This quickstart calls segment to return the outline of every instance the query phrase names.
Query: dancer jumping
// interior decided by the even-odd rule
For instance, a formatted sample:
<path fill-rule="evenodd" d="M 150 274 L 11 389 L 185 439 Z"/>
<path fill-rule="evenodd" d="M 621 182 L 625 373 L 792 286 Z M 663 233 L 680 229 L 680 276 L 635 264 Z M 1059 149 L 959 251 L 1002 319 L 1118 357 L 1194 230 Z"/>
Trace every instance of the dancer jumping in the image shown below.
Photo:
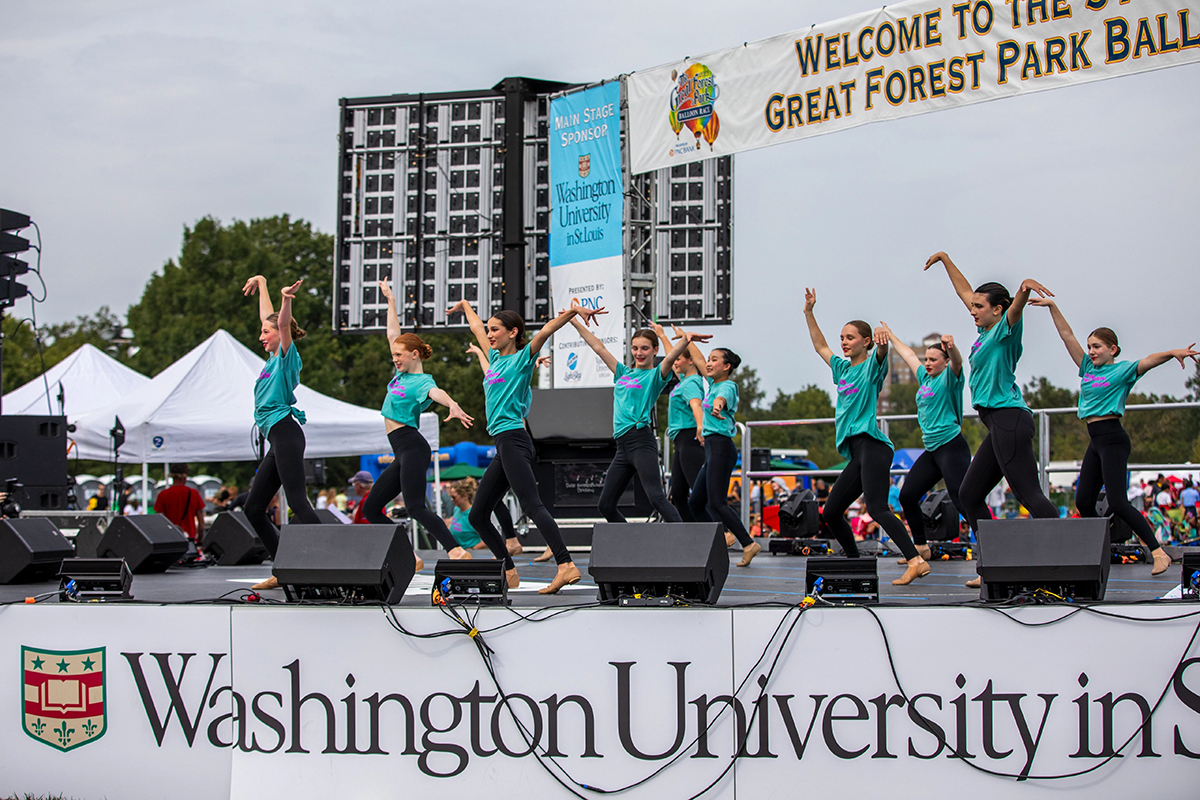
<path fill-rule="evenodd" d="M 273 560 L 279 547 L 279 532 L 267 516 L 268 506 L 282 485 L 297 524 L 317 524 L 321 523 L 306 496 L 304 464 L 305 438 L 300 426 L 305 422 L 305 414 L 296 408 L 294 390 L 299 384 L 302 361 L 294 343 L 306 335 L 292 317 L 292 302 L 303 280 L 282 289 L 280 310 L 277 314 L 272 306 L 265 278 L 258 274 L 248 280 L 243 288 L 244 296 L 258 294 L 261 328 L 259 340 L 270 356 L 256 381 L 254 390 L 255 424 L 270 446 L 254 476 L 245 506 L 245 515 Z M 274 576 L 253 586 L 254 590 L 275 589 L 280 584 Z"/>
<path fill-rule="evenodd" d="M 888 504 L 890 470 L 894 455 L 893 444 L 879 428 L 876 417 L 877 400 L 888 371 L 888 334 L 882 326 L 872 334 L 870 326 L 862 320 L 853 320 L 843 327 L 839 338 L 843 356 L 834 355 L 815 318 L 816 290 L 805 288 L 805 315 L 814 349 L 830 367 L 837 386 L 835 441 L 838 453 L 849 460 L 831 488 L 822 513 L 823 520 L 836 537 L 848 557 L 858 557 L 859 551 L 845 513 L 859 496 L 863 497 L 866 510 L 900 548 L 907 563 L 907 571 L 892 585 L 905 585 L 930 573 L 930 567 L 914 546 L 904 525 Z"/>
<path fill-rule="evenodd" d="M 944 480 L 948 495 L 956 509 L 965 518 L 988 516 L 987 506 L 981 503 L 970 516 L 966 513 L 960 497 L 960 486 L 971 461 L 969 446 L 962 434 L 964 376 L 962 358 L 951 334 L 942 335 L 940 341 L 926 348 L 922 364 L 915 353 L 894 334 L 885 322 L 880 325 L 889 337 L 892 346 L 917 377 L 920 385 L 916 394 L 917 415 L 925 450 L 912 465 L 900 493 L 900 503 L 918 552 L 923 558 L 930 559 L 931 553 L 927 540 L 920 500 L 940 481 Z"/>
<path fill-rule="evenodd" d="M 628 345 L 635 365 L 631 368 L 623 364 L 576 318 L 571 323 L 585 342 L 600 358 L 613 374 L 613 435 L 616 445 L 616 453 L 607 472 L 598 501 L 599 510 L 608 522 L 622 523 L 627 521 L 618 508 L 618 500 L 636 474 L 649 501 L 665 522 L 682 522 L 681 516 L 668 500 L 663 489 L 657 438 L 651 423 L 651 415 L 658 397 L 669 382 L 672 366 L 693 341 L 707 341 L 712 335 L 685 333 L 657 367 L 653 361 L 658 352 L 660 335 L 666 343 L 665 334 L 647 329 L 636 330 Z"/>
<path fill-rule="evenodd" d="M 468 429 L 473 421 L 424 369 L 424 361 L 433 356 L 431 347 L 414 333 L 402 333 L 390 284 L 381 280 L 378 285 L 387 302 L 387 319 L 386 328 L 395 374 L 388 385 L 382 409 L 388 439 L 395 457 L 374 483 L 363 503 L 363 514 L 371 524 L 393 524 L 383 510 L 385 505 L 401 493 L 410 518 L 420 523 L 447 551 L 450 559 L 471 559 L 471 553 L 460 546 L 440 517 L 426 505 L 426 474 L 431 462 L 431 447 L 420 431 L 420 415 L 434 402 L 449 408 L 448 420 L 457 419 Z M 416 570 L 421 570 L 424 564 L 418 555 Z"/>
<path fill-rule="evenodd" d="M 524 319 L 514 311 L 501 310 L 484 322 L 465 298 L 447 310 L 448 315 L 462 310 L 481 348 L 486 347 L 490 367 L 484 377 L 484 386 L 487 429 L 495 441 L 497 453 L 480 482 L 469 520 L 496 558 L 503 561 L 509 588 L 519 587 L 519 576 L 502 538 L 491 522 L 491 514 L 511 486 L 524 512 L 534 523 L 553 552 L 559 571 L 548 587 L 538 590 L 542 594 L 554 594 L 567 585 L 576 583 L 582 578 L 563 541 L 556 522 L 541 501 L 533 470 L 535 449 L 524 422 L 532 399 L 530 384 L 537 353 L 553 334 L 577 315 L 589 320 L 605 310 L 572 307 L 548 322 L 526 343 Z"/>
<path fill-rule="evenodd" d="M 753 540 L 736 512 L 728 505 L 727 496 L 731 478 L 738 456 L 733 440 L 737 432 L 734 415 L 738 408 L 739 392 L 738 385 L 729 378 L 741 362 L 740 356 L 726 348 L 715 348 L 710 352 L 706 366 L 706 372 L 712 383 L 708 396 L 702 403 L 704 414 L 700 433 L 704 440 L 705 462 L 699 472 L 689 497 L 689 504 L 692 515 L 696 520 L 710 519 L 721 522 L 743 548 L 743 558 L 736 566 L 746 567 L 761 550 L 761 546 Z M 728 532 L 725 543 L 730 544 Z"/>
<path fill-rule="evenodd" d="M 1004 286 L 995 282 L 985 283 L 974 289 L 945 252 L 937 252 L 926 261 L 925 270 L 940 262 L 944 266 L 956 292 L 975 320 L 978 336 L 969 355 L 970 372 L 969 383 L 973 404 L 988 432 L 975 454 L 960 487 L 960 497 L 971 529 L 977 529 L 979 508 L 990 491 L 1004 478 L 1021 504 L 1036 518 L 1059 518 L 1058 510 L 1042 491 L 1038 479 L 1038 468 L 1033 449 L 1034 421 L 1015 378 L 1015 369 L 1022 354 L 1023 311 L 1032 291 L 1043 297 L 1054 296 L 1043 285 L 1032 279 L 1023 280 L 1016 295 L 1012 297 Z M 972 588 L 981 586 L 977 577 L 966 585 Z"/>
<path fill-rule="evenodd" d="M 1097 517 L 1097 502 L 1101 488 L 1105 489 L 1109 510 L 1128 524 L 1150 550 L 1153 558 L 1152 575 L 1162 574 L 1170 567 L 1172 560 L 1162 548 L 1146 518 L 1131 505 L 1127 499 L 1128 463 L 1132 443 L 1122 424 L 1127 398 L 1135 382 L 1149 370 L 1175 359 L 1185 368 L 1187 358 L 1196 359 L 1200 354 L 1192 346 L 1152 354 L 1137 361 L 1115 361 L 1121 350 L 1115 332 L 1106 327 L 1097 328 L 1087 338 L 1086 350 L 1078 341 L 1055 301 L 1049 298 L 1034 298 L 1029 304 L 1048 308 L 1058 333 L 1079 370 L 1081 385 L 1077 416 L 1086 422 L 1090 440 L 1081 465 L 1076 492 L 1076 506 L 1081 517 Z"/>

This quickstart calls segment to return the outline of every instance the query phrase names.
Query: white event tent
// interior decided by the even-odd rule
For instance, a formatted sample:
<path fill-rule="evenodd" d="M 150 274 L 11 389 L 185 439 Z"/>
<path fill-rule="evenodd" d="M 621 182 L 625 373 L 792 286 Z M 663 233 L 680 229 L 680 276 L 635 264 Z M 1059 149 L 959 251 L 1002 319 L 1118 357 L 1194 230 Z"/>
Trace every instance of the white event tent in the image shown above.
<path fill-rule="evenodd" d="M 138 389 L 117 400 L 77 418 L 74 438 L 81 458 L 108 461 L 112 460 L 109 432 L 118 416 L 127 434 L 119 454 L 121 462 L 142 464 L 145 481 L 150 463 L 256 460 L 257 436 L 253 418 L 253 390 L 265 362 L 222 328 Z M 386 452 L 389 447 L 380 412 L 346 403 L 301 386 L 296 389 L 297 407 L 305 412 L 306 458 L 317 458 Z"/>
<path fill-rule="evenodd" d="M 16 415 L 53 415 L 64 414 L 73 422 L 75 418 L 121 399 L 148 383 L 150 379 L 124 365 L 91 344 L 85 344 L 41 375 L 2 397 L 3 414 Z M 59 400 L 60 392 L 63 399 L 61 406 Z"/>

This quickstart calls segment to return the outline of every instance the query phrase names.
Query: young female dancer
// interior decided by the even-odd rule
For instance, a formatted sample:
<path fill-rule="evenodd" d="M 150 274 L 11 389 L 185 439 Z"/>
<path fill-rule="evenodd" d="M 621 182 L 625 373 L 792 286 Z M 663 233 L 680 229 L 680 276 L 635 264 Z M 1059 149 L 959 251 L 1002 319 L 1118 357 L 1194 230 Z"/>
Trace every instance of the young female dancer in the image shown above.
<path fill-rule="evenodd" d="M 930 567 L 915 548 L 903 523 L 895 516 L 888 503 L 890 472 L 894 451 L 892 443 L 879 427 L 876 418 L 876 403 L 888 370 L 888 336 L 882 327 L 872 334 L 869 324 L 856 319 L 844 326 L 839 336 L 843 357 L 834 355 L 815 318 L 816 290 L 805 288 L 805 315 L 814 349 L 830 367 L 837 386 L 835 441 L 838 452 L 849 461 L 832 486 L 821 516 L 841 544 L 847 557 L 857 557 L 859 553 L 853 533 L 844 513 L 861 494 L 867 512 L 886 532 L 901 549 L 908 566 L 902 577 L 893 581 L 893 585 L 905 585 L 930 573 Z"/>
<path fill-rule="evenodd" d="M 468 429 L 473 421 L 424 369 L 423 362 L 432 356 L 432 348 L 414 333 L 402 333 L 391 286 L 385 281 L 379 281 L 379 288 L 387 303 L 387 335 L 396 372 L 388 386 L 382 409 L 388 439 L 395 458 L 374 483 L 363 503 L 363 514 L 371 524 L 393 524 L 383 510 L 386 504 L 402 493 L 409 517 L 420 523 L 447 551 L 450 559 L 469 559 L 473 556 L 457 543 L 443 519 L 426 505 L 426 474 L 431 462 L 431 448 L 419 429 L 421 413 L 434 402 L 449 408 L 448 420 L 457 419 Z M 423 569 L 423 562 L 417 557 L 417 570 Z"/>
<path fill-rule="evenodd" d="M 618 508 L 618 500 L 636 474 L 649 501 L 665 522 L 683 522 L 680 514 L 668 501 L 663 489 L 659 465 L 660 461 L 657 439 L 651 424 L 651 415 L 658 397 L 669 381 L 672 366 L 692 342 L 709 340 L 712 336 L 686 332 L 658 366 L 653 363 L 659 349 L 660 334 L 648 329 L 636 330 L 630 341 L 630 352 L 634 361 L 633 369 L 624 365 L 576 318 L 571 323 L 585 342 L 614 374 L 613 434 L 616 444 L 616 453 L 607 472 L 598 502 L 599 512 L 610 522 L 622 523 L 627 520 Z"/>
<path fill-rule="evenodd" d="M 254 386 L 255 424 L 270 445 L 254 476 L 245 506 L 246 517 L 273 559 L 278 551 L 279 532 L 267 516 L 268 507 L 282 485 L 297 524 L 319 524 L 320 520 L 311 506 L 305 491 L 304 458 L 305 438 L 300 426 L 305 422 L 305 414 L 294 407 L 296 401 L 294 391 L 299 384 L 302 361 L 294 343 L 306 335 L 292 316 L 292 302 L 302 280 L 282 289 L 280 311 L 274 313 L 265 278 L 259 274 L 248 280 L 243 289 L 245 297 L 258 293 L 261 328 L 259 341 L 270 355 Z M 274 576 L 252 587 L 257 591 L 278 588 L 278 580 Z"/>
<path fill-rule="evenodd" d="M 1151 551 L 1153 558 L 1152 576 L 1160 574 L 1169 568 L 1173 560 L 1162 548 L 1146 518 L 1131 506 L 1127 498 L 1127 474 L 1132 442 L 1121 423 L 1128 395 L 1136 381 L 1149 370 L 1175 359 L 1184 367 L 1186 359 L 1200 356 L 1191 346 L 1152 354 L 1137 361 L 1115 361 L 1121 350 L 1115 332 L 1105 327 L 1097 328 L 1088 336 L 1086 350 L 1078 341 L 1054 300 L 1047 298 L 1034 298 L 1030 304 L 1049 308 L 1056 328 L 1070 355 L 1079 368 L 1081 386 L 1077 415 L 1086 421 L 1090 441 L 1082 462 L 1076 490 L 1076 505 L 1082 517 L 1098 517 L 1096 505 L 1101 487 L 1105 489 L 1110 510 L 1127 523 Z"/>
<path fill-rule="evenodd" d="M 1015 370 L 1022 353 L 1023 311 L 1031 292 L 1047 298 L 1053 294 L 1033 278 L 1024 280 L 1014 298 L 1001 283 L 987 282 L 974 289 L 945 252 L 937 252 L 926 261 L 926 270 L 939 262 L 943 264 L 956 292 L 974 318 L 979 336 L 968 355 L 971 371 L 969 382 L 973 404 L 988 432 L 972 460 L 958 491 L 971 529 L 977 529 L 977 511 L 989 492 L 1003 478 L 1007 480 L 1016 498 L 1036 518 L 1058 518 L 1058 509 L 1041 491 L 1033 448 L 1034 421 L 1015 379 Z M 973 588 L 981 584 L 977 577 L 966 585 Z"/>
<path fill-rule="evenodd" d="M 891 344 L 918 378 L 920 385 L 916 395 L 917 413 L 925 450 L 913 464 L 900 492 L 900 502 L 917 550 L 922 557 L 928 559 L 931 553 L 926 540 L 924 520 L 920 505 L 922 499 L 940 480 L 944 480 L 949 496 L 957 511 L 967 518 L 959 493 L 962 480 L 971 462 L 970 448 L 961 433 L 964 380 L 962 358 L 951 335 L 947 334 L 925 350 L 923 365 L 914 352 L 896 336 L 886 324 L 881 321 L 881 327 L 888 336 Z M 973 511 L 975 519 L 988 516 L 987 507 L 982 503 Z"/>
<path fill-rule="evenodd" d="M 487 547 L 470 524 L 468 516 L 477 488 L 477 481 L 472 477 L 467 477 L 452 484 L 449 489 L 450 497 L 454 505 L 451 517 L 446 520 L 447 526 L 457 541 L 462 547 L 472 549 L 482 549 Z"/>
<path fill-rule="evenodd" d="M 546 324 L 526 343 L 524 319 L 515 312 L 504 310 L 483 322 L 468 301 L 463 300 L 450 308 L 447 314 L 463 311 L 481 349 L 487 347 L 490 367 L 485 375 L 484 386 L 487 429 L 495 441 L 497 454 L 481 479 L 469 520 L 496 558 L 503 560 L 509 588 L 519 587 L 519 577 L 502 538 L 491 523 L 491 514 L 511 485 L 523 511 L 534 523 L 553 552 L 559 571 L 548 587 L 538 590 L 542 594 L 555 594 L 564 586 L 578 582 L 582 578 L 562 539 L 557 524 L 540 499 L 532 466 L 536 450 L 524 422 L 532 398 L 530 384 L 537 353 L 549 338 L 577 315 L 589 320 L 605 310 L 574 307 L 562 312 Z"/>
<path fill-rule="evenodd" d="M 737 513 L 728 505 L 727 496 L 730 479 L 738 457 L 733 441 L 736 430 L 735 414 L 739 400 L 738 386 L 729 378 L 741 362 L 740 356 L 726 348 L 715 348 L 709 353 L 705 371 L 712 382 L 707 398 L 701 402 L 704 413 L 700 434 L 704 438 L 705 462 L 699 472 L 689 497 L 689 504 L 694 520 L 719 520 L 743 547 L 743 559 L 736 565 L 742 567 L 749 566 L 754 557 L 761 551 L 761 546 L 752 539 Z"/>
<path fill-rule="evenodd" d="M 512 516 L 507 503 L 502 501 L 495 506 L 493 514 L 505 539 L 506 550 L 510 556 L 521 555 L 524 550 L 518 539 Z M 477 357 L 484 375 L 491 369 L 486 353 L 474 343 L 470 343 L 466 351 L 473 354 Z M 545 562 L 553 558 L 553 553 L 548 546 L 543 554 L 532 560 L 536 562 Z M 548 364 L 551 359 L 547 356 L 542 356 L 537 359 L 535 366 L 540 367 Z M 472 501 L 475 493 L 474 488 L 471 493 Z"/>
<path fill-rule="evenodd" d="M 669 498 L 684 522 L 699 521 L 692 515 L 688 502 L 689 494 L 705 461 L 703 430 L 703 401 L 708 391 L 708 383 L 699 368 L 707 363 L 698 347 L 691 343 L 686 351 L 680 354 L 672 366 L 679 383 L 671 392 L 668 407 L 667 434 L 672 443 L 672 457 Z M 655 327 L 665 344 L 666 338 L 661 326 Z M 676 339 L 683 337 L 683 332 L 675 327 Z M 709 521 L 706 516 L 700 521 Z"/>

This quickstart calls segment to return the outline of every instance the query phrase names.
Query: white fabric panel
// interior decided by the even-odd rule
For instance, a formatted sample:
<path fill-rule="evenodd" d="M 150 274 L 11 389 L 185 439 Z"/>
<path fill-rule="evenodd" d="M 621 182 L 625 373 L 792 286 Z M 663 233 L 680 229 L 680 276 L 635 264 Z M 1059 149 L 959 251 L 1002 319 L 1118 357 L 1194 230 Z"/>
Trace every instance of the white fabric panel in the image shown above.
<path fill-rule="evenodd" d="M 45 380 L 42 375 L 3 396 L 3 413 L 13 415 L 41 415 L 65 413 L 71 419 L 120 399 L 147 383 L 150 379 L 122 364 L 90 344 L 85 344 L 45 372 Z M 60 409 L 58 398 L 60 383 L 64 397 L 64 408 Z M 46 387 L 48 382 L 50 403 L 47 406 Z"/>

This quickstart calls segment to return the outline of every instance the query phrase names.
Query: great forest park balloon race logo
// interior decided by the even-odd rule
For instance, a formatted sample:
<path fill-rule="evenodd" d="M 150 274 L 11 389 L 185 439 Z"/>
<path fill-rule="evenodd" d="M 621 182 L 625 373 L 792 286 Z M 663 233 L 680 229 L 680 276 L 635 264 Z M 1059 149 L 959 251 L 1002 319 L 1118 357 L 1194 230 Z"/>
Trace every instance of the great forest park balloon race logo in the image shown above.
<path fill-rule="evenodd" d="M 701 140 L 707 143 L 711 151 L 720 129 L 719 119 L 715 109 L 715 103 L 720 93 L 712 71 L 706 66 L 697 62 L 682 73 L 672 70 L 672 79 L 675 83 L 670 99 L 669 122 L 678 139 L 685 127 L 694 137 L 694 142 L 679 142 L 670 152 L 670 156 L 693 152 L 701 148 Z"/>

